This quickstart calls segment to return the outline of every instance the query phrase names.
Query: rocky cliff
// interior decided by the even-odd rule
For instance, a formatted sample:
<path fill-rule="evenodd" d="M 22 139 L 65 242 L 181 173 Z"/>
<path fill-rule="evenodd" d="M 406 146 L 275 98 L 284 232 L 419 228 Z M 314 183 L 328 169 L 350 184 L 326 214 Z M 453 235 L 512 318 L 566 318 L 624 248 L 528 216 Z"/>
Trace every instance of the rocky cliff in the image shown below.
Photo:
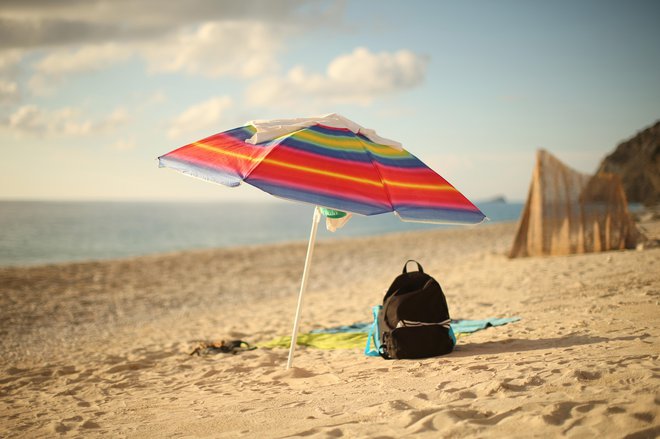
<path fill-rule="evenodd" d="M 608 172 L 618 174 L 621 179 L 628 201 L 643 203 L 647 205 L 655 205 L 660 204 L 660 120 L 652 126 L 640 132 L 630 139 L 618 145 L 614 152 L 607 156 L 601 163 L 598 172 Z"/>

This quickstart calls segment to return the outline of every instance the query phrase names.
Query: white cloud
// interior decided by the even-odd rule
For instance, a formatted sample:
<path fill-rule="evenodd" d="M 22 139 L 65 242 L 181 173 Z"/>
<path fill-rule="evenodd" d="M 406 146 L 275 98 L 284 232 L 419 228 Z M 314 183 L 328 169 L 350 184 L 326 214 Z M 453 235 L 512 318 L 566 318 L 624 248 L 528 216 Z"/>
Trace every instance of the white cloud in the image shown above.
<path fill-rule="evenodd" d="M 145 0 L 137 2 L 106 0 L 59 0 L 55 2 L 8 1 L 0 9 L 0 77 L 9 80 L 19 80 L 4 73 L 8 67 L 16 67 L 25 54 L 34 55 L 28 77 L 17 81 L 37 95 L 52 94 L 69 76 L 105 69 L 132 56 L 144 58 L 152 72 L 181 72 L 209 77 L 231 76 L 241 78 L 253 78 L 277 70 L 277 58 L 286 38 L 305 29 L 325 27 L 336 29 L 344 14 L 343 0 L 280 0 L 273 2 L 258 0 L 190 0 L 186 2 L 163 2 L 159 0 Z"/>
<path fill-rule="evenodd" d="M 231 98 L 225 96 L 223 97 L 215 97 L 190 107 L 173 120 L 168 131 L 169 138 L 179 138 L 185 135 L 205 131 L 218 131 L 226 111 L 233 107 L 233 102 Z"/>
<path fill-rule="evenodd" d="M 54 110 L 40 108 L 35 105 L 23 105 L 9 116 L 7 126 L 10 130 L 18 134 L 52 137 L 66 136 L 75 137 L 108 132 L 113 130 L 126 123 L 128 119 L 126 111 L 118 108 L 107 116 L 97 120 L 82 117 L 82 111 L 71 107 L 66 107 Z"/>
<path fill-rule="evenodd" d="M 247 102 L 252 105 L 267 107 L 299 106 L 319 101 L 336 104 L 342 103 L 368 105 L 378 97 L 418 86 L 424 82 L 426 74 L 427 58 L 407 50 L 392 52 L 371 53 L 368 49 L 359 47 L 349 54 L 340 56 L 331 61 L 324 74 L 309 73 L 301 66 L 293 67 L 285 77 L 271 77 L 260 80 L 249 87 L 246 93 Z"/>
<path fill-rule="evenodd" d="M 368 49 L 359 47 L 350 54 L 341 56 L 332 61 L 328 67 L 327 72 L 328 80 L 335 84 L 348 86 L 363 90 L 368 94 L 380 94 L 413 87 L 421 84 L 424 80 L 426 72 L 427 59 L 408 50 L 400 50 L 394 53 L 382 52 L 377 54 L 371 53 Z"/>
<path fill-rule="evenodd" d="M 22 51 L 16 50 L 8 50 L 0 52 L 0 73 L 5 73 L 14 72 L 17 68 L 18 63 L 20 62 L 24 55 Z"/>
<path fill-rule="evenodd" d="M 0 51 L 0 105 L 13 104 L 19 101 L 21 95 L 18 83 L 19 70 L 19 64 L 22 59 L 24 54 L 20 51 L 16 50 L 9 50 L 7 51 Z"/>
<path fill-rule="evenodd" d="M 133 56 L 141 57 L 147 62 L 150 71 L 156 73 L 170 73 L 179 72 L 214 78 L 224 76 L 243 78 L 250 78 L 277 70 L 277 56 L 281 48 L 286 32 L 275 25 L 253 21 L 226 21 L 222 22 L 207 22 L 174 35 L 132 45 L 112 43 L 87 45 L 53 50 L 34 64 L 34 74 L 28 81 L 29 88 L 36 96 L 50 95 L 68 78 L 75 75 L 107 69 L 113 65 L 127 60 Z"/>
<path fill-rule="evenodd" d="M 177 35 L 143 47 L 142 52 L 149 64 L 150 70 L 157 72 L 182 72 L 209 77 L 231 76 L 242 78 L 250 78 L 277 69 L 276 55 L 280 49 L 283 31 L 278 29 L 275 25 L 253 21 L 227 21 L 225 22 L 207 22 L 195 29 L 182 32 Z"/>
<path fill-rule="evenodd" d="M 112 146 L 113 149 L 120 151 L 125 151 L 135 149 L 136 145 L 136 141 L 132 138 L 127 138 L 129 139 L 121 139 L 115 142 Z"/>
<path fill-rule="evenodd" d="M 144 101 L 144 105 L 147 106 L 156 105 L 161 104 L 167 102 L 168 99 L 166 95 L 163 91 L 159 90 L 146 97 L 148 98 Z"/>
<path fill-rule="evenodd" d="M 61 76 L 76 73 L 101 70 L 118 61 L 122 61 L 126 59 L 130 56 L 130 52 L 126 47 L 111 43 L 100 45 L 91 45 L 83 46 L 73 50 L 60 50 L 52 52 L 37 63 L 35 69 L 39 73 L 54 76 Z"/>
<path fill-rule="evenodd" d="M 21 107 L 9 117 L 9 127 L 18 132 L 38 135 L 42 136 L 51 135 L 78 135 L 90 133 L 92 125 L 90 121 L 81 121 L 79 111 L 72 108 L 67 107 L 52 111 L 45 110 L 40 108 L 35 105 L 26 105 Z"/>
<path fill-rule="evenodd" d="M 108 132 L 113 130 L 126 124 L 130 119 L 128 112 L 123 108 L 117 108 L 104 118 L 100 120 L 96 123 L 94 127 L 95 131 Z"/>
<path fill-rule="evenodd" d="M 105 0 L 5 1 L 0 10 L 0 48 L 34 48 L 125 41 L 135 42 L 158 39 L 176 30 L 208 21 L 233 20 L 256 20 L 273 23 L 282 23 L 289 26 L 295 23 L 312 23 L 316 26 L 335 26 L 343 12 L 343 2 L 322 0 L 282 0 L 274 1 L 252 0 L 201 0 L 173 1 L 151 0 L 129 1 Z M 244 29 L 242 35 L 249 33 L 249 29 Z"/>
<path fill-rule="evenodd" d="M 34 69 L 35 73 L 28 83 L 32 92 L 38 95 L 50 94 L 66 78 L 72 75 L 103 70 L 118 62 L 127 60 L 133 52 L 127 47 L 109 43 L 101 45 L 89 45 L 71 49 L 62 49 L 51 52 L 35 64 Z"/>
<path fill-rule="evenodd" d="M 0 104 L 12 103 L 18 100 L 19 96 L 19 90 L 18 85 L 15 81 L 10 81 L 0 78 Z"/>

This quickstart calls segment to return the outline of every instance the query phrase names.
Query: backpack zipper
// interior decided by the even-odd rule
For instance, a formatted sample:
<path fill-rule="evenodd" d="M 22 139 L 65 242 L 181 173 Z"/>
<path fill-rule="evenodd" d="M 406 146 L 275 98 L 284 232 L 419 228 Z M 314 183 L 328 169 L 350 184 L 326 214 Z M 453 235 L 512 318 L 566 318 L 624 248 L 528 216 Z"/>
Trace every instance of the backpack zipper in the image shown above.
<path fill-rule="evenodd" d="M 444 327 L 448 329 L 450 328 L 451 318 L 446 320 L 438 323 L 420 322 L 413 321 L 407 320 L 401 320 L 397 323 L 396 328 L 406 327 L 425 326 L 440 326 Z"/>

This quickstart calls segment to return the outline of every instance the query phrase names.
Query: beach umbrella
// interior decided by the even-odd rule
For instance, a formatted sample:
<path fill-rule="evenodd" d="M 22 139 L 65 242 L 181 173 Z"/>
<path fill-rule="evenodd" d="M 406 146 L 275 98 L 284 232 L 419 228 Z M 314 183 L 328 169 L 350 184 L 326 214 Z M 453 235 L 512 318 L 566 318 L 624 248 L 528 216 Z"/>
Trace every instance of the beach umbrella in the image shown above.
<path fill-rule="evenodd" d="M 160 167 L 167 167 L 195 177 L 233 187 L 245 182 L 277 197 L 315 205 L 307 252 L 294 322 L 287 368 L 291 367 L 296 343 L 303 296 L 306 288 L 318 225 L 321 217 L 320 207 L 369 216 L 393 211 L 401 220 L 445 224 L 478 224 L 485 219 L 484 214 L 464 196 L 443 178 L 402 147 L 400 143 L 378 136 L 374 130 L 365 128 L 337 114 L 330 114 L 322 117 L 252 121 L 240 127 L 217 134 L 181 147 L 158 158 Z"/>

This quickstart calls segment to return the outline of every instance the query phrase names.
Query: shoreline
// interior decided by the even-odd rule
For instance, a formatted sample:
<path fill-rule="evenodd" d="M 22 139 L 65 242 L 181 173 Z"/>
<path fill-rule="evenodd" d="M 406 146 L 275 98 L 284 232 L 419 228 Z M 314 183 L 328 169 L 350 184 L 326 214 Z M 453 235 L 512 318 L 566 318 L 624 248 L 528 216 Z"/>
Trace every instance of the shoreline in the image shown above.
<path fill-rule="evenodd" d="M 304 240 L 308 238 L 312 211 L 309 206 L 290 203 L 255 204 L 248 208 L 239 208 L 232 204 L 217 206 L 210 204 L 189 208 L 182 204 L 172 203 L 152 208 L 141 204 L 129 205 L 122 203 L 115 205 L 102 203 L 97 206 L 74 203 L 64 210 L 42 203 L 31 206 L 5 209 L 0 216 L 2 231 L 0 238 L 5 251 L 0 256 L 0 265 L 7 267 L 44 265 L 54 263 L 83 262 L 87 260 L 98 261 L 196 249 L 222 248 Z M 390 232 L 429 229 L 428 225 L 406 224 L 391 215 L 377 215 L 372 218 L 357 216 L 336 235 L 319 229 L 319 240 L 333 240 L 340 236 L 372 236 Z M 497 220 L 517 220 L 522 206 L 503 204 L 491 212 Z"/>
<path fill-rule="evenodd" d="M 307 239 L 291 239 L 271 242 L 240 244 L 233 244 L 224 246 L 208 247 L 197 247 L 168 251 L 157 251 L 148 253 L 117 257 L 79 259 L 48 262 L 39 262 L 24 264 L 18 264 L 0 265 L 0 270 L 29 269 L 36 269 L 44 267 L 55 267 L 73 265 L 96 264 L 123 262 L 129 262 L 146 258 L 175 257 L 191 253 L 201 253 L 219 251 L 239 251 L 248 249 L 286 246 L 307 245 Z M 342 229 L 326 237 L 317 237 L 317 243 L 340 242 L 347 240 L 374 239 L 381 237 L 395 236 L 409 234 L 446 232 L 465 230 L 502 225 L 517 225 L 517 220 L 489 222 L 473 225 L 457 225 L 449 227 L 439 227 L 435 229 L 422 229 L 400 230 L 362 235 L 342 235 Z M 322 220 L 318 228 L 325 227 Z"/>

